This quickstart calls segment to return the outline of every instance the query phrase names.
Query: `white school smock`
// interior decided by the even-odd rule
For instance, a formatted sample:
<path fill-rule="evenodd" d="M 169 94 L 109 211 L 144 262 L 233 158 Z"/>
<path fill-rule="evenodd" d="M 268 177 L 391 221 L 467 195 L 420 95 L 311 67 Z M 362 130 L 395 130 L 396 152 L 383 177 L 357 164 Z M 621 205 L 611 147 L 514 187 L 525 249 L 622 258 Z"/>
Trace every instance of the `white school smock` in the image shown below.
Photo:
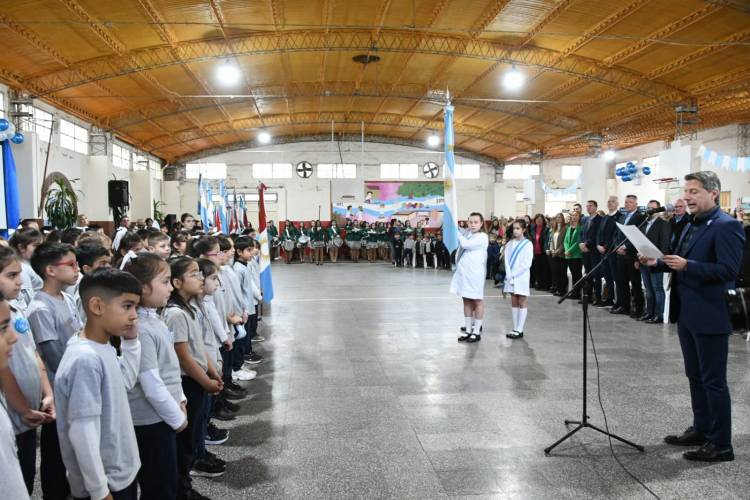
<path fill-rule="evenodd" d="M 506 275 L 504 288 L 504 292 L 519 295 L 530 296 L 530 270 L 533 259 L 533 244 L 528 239 L 524 238 L 520 240 L 513 239 L 506 244 L 504 252 L 504 259 Z M 519 250 L 515 258 L 514 264 L 511 269 L 511 258 L 515 250 L 518 245 L 524 245 Z"/>
<path fill-rule="evenodd" d="M 483 299 L 486 274 L 486 269 L 488 238 L 487 234 L 482 232 L 474 233 L 466 231 L 459 233 L 458 238 L 460 249 L 455 271 L 450 286 L 450 291 L 463 298 L 476 299 Z"/>

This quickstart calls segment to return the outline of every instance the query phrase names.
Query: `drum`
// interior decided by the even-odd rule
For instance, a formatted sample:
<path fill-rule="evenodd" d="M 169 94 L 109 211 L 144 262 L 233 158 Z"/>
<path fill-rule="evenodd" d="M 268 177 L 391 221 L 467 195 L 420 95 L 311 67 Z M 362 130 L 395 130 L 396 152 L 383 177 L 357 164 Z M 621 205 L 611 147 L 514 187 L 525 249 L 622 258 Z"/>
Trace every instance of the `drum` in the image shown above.
<path fill-rule="evenodd" d="M 302 247 L 307 246 L 310 242 L 310 237 L 306 235 L 301 235 L 298 240 L 298 247 Z"/>
<path fill-rule="evenodd" d="M 278 237 L 273 237 L 271 242 L 271 246 L 275 248 L 276 247 L 280 246 L 281 243 Z"/>
<path fill-rule="evenodd" d="M 378 242 L 374 241 L 376 242 L 367 242 L 367 244 L 366 244 L 368 249 L 377 249 L 379 245 Z"/>
<path fill-rule="evenodd" d="M 313 248 L 321 248 L 325 247 L 325 242 L 323 241 L 314 241 L 312 244 Z"/>
<path fill-rule="evenodd" d="M 288 252 L 290 252 L 294 250 L 295 246 L 294 241 L 292 240 L 285 240 L 283 244 L 284 250 Z"/>
<path fill-rule="evenodd" d="M 340 236 L 336 236 L 333 240 L 333 245 L 337 248 L 341 247 L 343 243 L 343 241 L 341 237 Z"/>

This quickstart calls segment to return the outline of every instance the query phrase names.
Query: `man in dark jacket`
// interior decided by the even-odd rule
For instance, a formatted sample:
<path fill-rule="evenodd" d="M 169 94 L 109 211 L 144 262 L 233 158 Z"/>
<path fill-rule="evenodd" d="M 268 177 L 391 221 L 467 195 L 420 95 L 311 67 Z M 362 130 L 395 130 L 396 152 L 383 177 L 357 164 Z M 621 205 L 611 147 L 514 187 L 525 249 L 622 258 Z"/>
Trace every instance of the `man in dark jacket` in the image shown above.
<path fill-rule="evenodd" d="M 579 246 L 582 252 L 584 269 L 587 274 L 599 263 L 601 259 L 596 247 L 598 231 L 603 218 L 598 215 L 598 203 L 594 200 L 587 200 L 586 209 L 588 216 L 583 224 L 583 230 L 581 234 L 581 242 Z M 598 269 L 597 272 L 588 279 L 584 290 L 593 300 L 592 305 L 603 305 L 602 296 L 602 274 Z"/>
<path fill-rule="evenodd" d="M 619 201 L 617 196 L 610 196 L 607 202 L 608 215 L 603 217 L 597 232 L 596 243 L 596 249 L 600 259 L 604 258 L 613 247 L 615 245 L 618 232 L 615 224 L 620 221 Z M 612 254 L 602 266 L 602 272 L 607 288 L 607 296 L 606 300 L 599 304 L 593 304 L 597 306 L 605 307 L 609 306 L 618 307 L 620 302 L 615 302 L 616 288 L 617 264 L 616 256 Z"/>
<path fill-rule="evenodd" d="M 617 249 L 617 287 L 619 307 L 613 308 L 610 312 L 614 314 L 629 314 L 634 318 L 639 318 L 643 313 L 644 299 L 640 273 L 636 266 L 637 255 L 635 247 L 627 241 Z M 636 195 L 627 195 L 625 201 L 625 212 L 622 216 L 621 224 L 626 225 L 639 226 L 645 219 L 645 215 L 638 210 L 638 201 Z M 618 230 L 617 242 L 623 239 L 621 234 Z M 631 296 L 633 300 L 633 308 L 631 311 Z"/>
<path fill-rule="evenodd" d="M 694 218 L 682 233 L 674 255 L 667 255 L 658 260 L 641 257 L 640 262 L 657 270 L 671 272 L 673 276 L 672 286 L 677 288 L 681 299 L 678 324 L 678 335 L 683 355 L 686 374 L 689 380 L 693 421 L 692 425 L 680 435 L 668 435 L 664 440 L 668 445 L 700 447 L 682 454 L 685 459 L 708 462 L 730 461 L 734 459 L 731 436 L 731 401 L 727 381 L 727 366 L 729 339 L 732 329 L 725 298 L 727 290 L 734 288 L 742 256 L 745 237 L 741 223 L 721 211 L 719 204 L 721 185 L 717 175 L 709 170 L 685 175 L 684 198 Z"/>
<path fill-rule="evenodd" d="M 682 199 L 677 199 L 674 204 L 674 215 L 670 221 L 671 234 L 669 252 L 673 254 L 676 247 L 683 229 L 690 220 L 690 216 L 687 212 L 687 207 L 685 201 Z"/>
<path fill-rule="evenodd" d="M 637 320 L 652 324 L 658 324 L 663 323 L 663 314 L 665 303 L 665 293 L 663 283 L 663 273 L 650 269 L 646 266 L 640 266 L 640 272 L 646 294 L 646 312 Z M 653 213 L 641 230 L 654 245 L 663 253 L 669 253 L 671 234 L 671 228 L 668 222 L 661 218 L 659 213 Z M 662 205 L 656 199 L 648 202 L 648 209 L 657 209 Z"/>

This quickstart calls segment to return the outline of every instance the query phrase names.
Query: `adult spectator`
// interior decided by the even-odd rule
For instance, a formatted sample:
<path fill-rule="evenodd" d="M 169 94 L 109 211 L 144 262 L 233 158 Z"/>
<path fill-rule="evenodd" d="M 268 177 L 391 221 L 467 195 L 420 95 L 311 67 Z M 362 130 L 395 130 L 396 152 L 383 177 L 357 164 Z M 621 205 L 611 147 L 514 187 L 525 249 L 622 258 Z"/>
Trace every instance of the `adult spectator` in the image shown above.
<path fill-rule="evenodd" d="M 709 170 L 685 175 L 684 199 L 693 217 L 681 235 L 675 253 L 658 260 L 641 258 L 641 262 L 659 271 L 672 272 L 672 287 L 677 289 L 681 299 L 678 315 L 678 335 L 690 388 L 693 422 L 681 435 L 665 436 L 665 442 L 671 445 L 700 447 L 682 454 L 685 459 L 708 462 L 730 461 L 734 459 L 731 437 L 731 401 L 726 377 L 729 337 L 732 330 L 725 297 L 727 290 L 734 288 L 740 264 L 745 237 L 741 223 L 721 211 L 719 204 L 721 185 L 717 175 Z"/>
<path fill-rule="evenodd" d="M 567 228 L 564 240 L 564 256 L 567 269 L 571 272 L 572 285 L 576 284 L 581 278 L 582 274 L 582 253 L 580 247 L 582 228 L 580 224 L 580 214 L 576 211 L 570 212 L 570 222 Z M 569 297 L 577 300 L 581 298 L 580 289 Z M 565 284 L 565 289 L 567 289 L 567 271 L 563 276 L 563 281 Z"/>
<path fill-rule="evenodd" d="M 655 270 L 651 270 L 646 266 L 641 266 L 640 271 L 645 290 L 646 302 L 646 312 L 637 320 L 652 324 L 663 323 L 663 314 L 665 303 L 665 293 L 663 285 L 663 273 Z M 661 213 L 654 213 L 641 229 L 650 241 L 663 253 L 669 253 L 671 230 L 669 223 L 661 217 Z M 656 199 L 648 202 L 648 209 L 657 209 L 662 205 Z"/>
<path fill-rule="evenodd" d="M 671 232 L 670 243 L 670 253 L 674 253 L 682 231 L 690 219 L 690 215 L 687 212 L 687 207 L 685 201 L 682 199 L 677 199 L 674 204 L 674 215 L 670 221 Z"/>
<path fill-rule="evenodd" d="M 618 234 L 616 223 L 620 221 L 619 200 L 617 196 L 609 196 L 607 203 L 608 214 L 602 220 L 597 233 L 597 238 L 596 249 L 600 259 L 603 259 L 617 243 L 616 239 Z M 615 308 L 620 306 L 619 299 L 616 301 L 617 260 L 615 255 L 611 255 L 602 266 L 602 274 L 606 288 L 606 299 L 603 298 L 602 302 L 594 305 L 598 307 L 607 307 L 611 306 Z"/>
<path fill-rule="evenodd" d="M 535 215 L 532 223 L 529 228 L 529 235 L 533 244 L 533 260 L 531 268 L 531 285 L 537 290 L 547 290 L 550 286 L 550 272 L 547 259 L 545 254 L 545 250 L 550 233 L 544 215 L 540 213 Z"/>
<path fill-rule="evenodd" d="M 582 226 L 580 249 L 582 254 L 583 265 L 586 273 L 590 273 L 600 260 L 600 256 L 596 248 L 597 234 L 603 218 L 597 214 L 598 204 L 595 200 L 588 200 L 586 204 L 586 209 L 588 216 Z M 602 274 L 598 271 L 587 280 L 584 290 L 593 300 L 592 304 L 602 304 L 602 291 L 601 278 Z"/>
<path fill-rule="evenodd" d="M 567 229 L 566 215 L 562 213 L 558 213 L 555 217 L 551 230 L 549 249 L 549 254 L 551 261 L 551 266 L 553 279 L 554 295 L 561 296 L 567 292 L 567 270 L 565 260 L 564 242 Z"/>
<path fill-rule="evenodd" d="M 619 306 L 614 308 L 610 312 L 614 314 L 629 314 L 634 318 L 639 318 L 643 313 L 644 299 L 640 273 L 635 264 L 638 256 L 633 245 L 627 240 L 617 250 L 617 291 Z M 645 220 L 645 215 L 638 210 L 637 195 L 627 195 L 625 201 L 625 212 L 622 216 L 622 224 L 638 226 Z M 624 238 L 618 230 L 616 238 L 618 242 Z M 631 297 L 633 301 L 633 308 L 631 311 Z"/>

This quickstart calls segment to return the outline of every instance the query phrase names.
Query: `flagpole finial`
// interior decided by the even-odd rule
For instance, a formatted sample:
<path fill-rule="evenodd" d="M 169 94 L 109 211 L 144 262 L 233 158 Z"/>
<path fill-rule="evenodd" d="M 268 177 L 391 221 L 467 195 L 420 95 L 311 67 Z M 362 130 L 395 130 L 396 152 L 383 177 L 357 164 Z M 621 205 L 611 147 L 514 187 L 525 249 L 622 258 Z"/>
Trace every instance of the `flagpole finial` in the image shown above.
<path fill-rule="evenodd" d="M 446 96 L 447 104 L 450 105 L 451 99 L 451 97 L 450 92 L 448 88 L 446 88 Z"/>

